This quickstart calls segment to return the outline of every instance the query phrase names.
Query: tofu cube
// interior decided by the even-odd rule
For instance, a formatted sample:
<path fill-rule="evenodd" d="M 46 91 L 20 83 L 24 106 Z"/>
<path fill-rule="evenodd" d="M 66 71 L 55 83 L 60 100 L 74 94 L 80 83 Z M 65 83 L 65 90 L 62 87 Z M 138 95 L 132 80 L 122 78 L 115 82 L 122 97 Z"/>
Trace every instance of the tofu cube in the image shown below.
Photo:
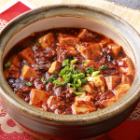
<path fill-rule="evenodd" d="M 74 102 L 71 107 L 72 109 L 72 113 L 75 114 L 83 114 L 91 112 L 96 110 L 95 104 L 94 106 L 92 99 L 94 98 L 90 95 L 82 94 L 83 95 L 79 96 L 76 97 Z"/>
<path fill-rule="evenodd" d="M 32 89 L 30 93 L 30 100 L 29 104 L 32 105 L 36 106 L 41 107 L 41 106 L 43 103 L 44 102 L 47 100 L 48 96 L 48 93 L 47 95 L 46 91 L 41 90 L 37 89 Z"/>
<path fill-rule="evenodd" d="M 77 96 L 75 97 L 75 101 L 88 101 L 86 102 L 92 101 L 93 97 L 93 96 L 85 94 L 81 94 L 83 95 Z"/>
<path fill-rule="evenodd" d="M 133 77 L 134 78 L 132 75 L 128 75 L 128 76 L 124 74 L 122 74 L 121 82 L 126 84 L 130 84 L 131 85 L 133 81 Z"/>
<path fill-rule="evenodd" d="M 92 41 L 90 42 L 96 41 L 96 40 L 99 35 L 98 35 L 94 33 L 94 34 L 86 29 L 82 29 L 78 35 L 78 38 L 82 41 L 88 42 Z"/>
<path fill-rule="evenodd" d="M 102 108 L 110 106 L 115 102 L 118 100 L 117 99 L 115 95 L 113 98 L 112 96 L 112 98 L 100 101 L 100 106 L 101 108 L 104 107 Z"/>
<path fill-rule="evenodd" d="M 68 35 L 60 34 L 58 36 L 59 45 L 62 49 L 63 47 L 63 50 L 65 50 L 68 56 L 69 55 L 73 56 L 77 55 L 77 51 L 75 47 L 75 46 L 78 42 L 78 41 L 77 37 L 74 37 L 69 35 L 68 37 Z"/>
<path fill-rule="evenodd" d="M 111 90 L 115 88 L 119 83 L 120 85 L 121 80 L 121 76 L 119 75 L 110 75 L 112 76 L 107 76 L 105 77 L 106 83 L 107 86 L 109 90 Z"/>
<path fill-rule="evenodd" d="M 115 57 L 119 56 L 120 52 L 122 51 L 122 47 L 118 45 L 114 44 L 109 44 L 111 47 L 112 52 Z"/>
<path fill-rule="evenodd" d="M 50 47 L 52 47 L 54 43 L 55 39 L 54 38 L 53 32 L 52 34 L 51 32 L 39 38 L 38 41 L 40 43 L 41 47 L 45 48 Z"/>
<path fill-rule="evenodd" d="M 71 46 L 66 46 L 68 47 L 65 47 L 67 54 L 68 55 L 72 56 L 76 56 L 77 54 L 77 49 L 76 51 L 75 47 Z"/>
<path fill-rule="evenodd" d="M 101 92 L 105 92 L 106 88 L 106 84 L 105 79 L 102 75 L 97 75 L 99 76 L 95 76 L 93 79 L 93 81 L 95 85 L 98 89 L 100 89 Z"/>
<path fill-rule="evenodd" d="M 117 98 L 118 97 L 119 98 L 127 92 L 128 92 L 128 91 L 130 88 L 130 84 L 122 84 L 122 83 L 118 85 L 114 90 L 114 92 Z"/>
<path fill-rule="evenodd" d="M 129 75 L 133 76 L 135 74 L 135 70 L 132 60 L 128 57 L 124 58 L 122 60 L 124 64 L 124 66 L 120 67 L 120 70 L 123 74 L 124 72 L 127 76 L 131 76 Z"/>
<path fill-rule="evenodd" d="M 56 96 L 51 96 L 47 99 L 47 104 L 48 108 L 50 108 L 52 110 L 58 109 L 57 108 L 60 104 L 60 98 Z"/>
<path fill-rule="evenodd" d="M 94 91 L 94 87 L 90 84 L 89 83 L 85 85 L 81 88 L 88 93 L 92 93 Z"/>
<path fill-rule="evenodd" d="M 54 61 L 54 63 L 53 61 L 48 71 L 50 74 L 57 72 L 59 70 L 61 66 L 59 62 L 58 61 Z"/>
<path fill-rule="evenodd" d="M 58 37 L 58 41 L 60 45 L 61 47 L 61 45 L 74 46 L 78 43 L 78 38 L 73 36 L 63 34 L 59 34 Z"/>
<path fill-rule="evenodd" d="M 72 113 L 75 114 L 83 114 L 95 111 L 96 109 L 96 108 L 93 103 L 93 102 L 79 101 L 77 101 L 73 103 L 72 106 Z"/>
<path fill-rule="evenodd" d="M 23 49 L 20 53 L 20 56 L 28 62 L 26 63 L 33 64 L 35 63 L 34 56 L 32 49 L 28 47 L 28 48 Z"/>
<path fill-rule="evenodd" d="M 22 68 L 21 75 L 24 79 L 28 79 L 32 77 L 37 77 L 37 72 L 33 69 L 30 67 L 26 65 L 25 64 Z"/>
<path fill-rule="evenodd" d="M 126 60 L 127 67 L 128 67 L 127 71 L 127 75 L 134 75 L 135 73 L 134 65 L 133 64 L 131 59 L 127 57 Z"/>
<path fill-rule="evenodd" d="M 101 46 L 99 44 L 95 43 L 88 43 L 86 46 L 82 45 L 78 45 L 80 44 L 76 45 L 76 48 L 79 53 L 80 52 L 81 55 L 85 58 L 91 60 L 95 60 L 101 56 Z"/>

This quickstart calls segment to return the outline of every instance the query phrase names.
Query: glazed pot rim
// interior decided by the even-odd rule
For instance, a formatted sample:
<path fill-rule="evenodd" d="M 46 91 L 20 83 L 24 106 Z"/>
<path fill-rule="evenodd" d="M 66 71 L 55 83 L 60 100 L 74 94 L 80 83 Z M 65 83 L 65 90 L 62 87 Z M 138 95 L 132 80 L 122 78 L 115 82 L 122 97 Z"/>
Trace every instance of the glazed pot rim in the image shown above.
<path fill-rule="evenodd" d="M 0 60 L 0 91 L 2 95 L 2 97 L 6 99 L 9 102 L 16 107 L 21 111 L 22 111 L 25 116 L 29 117 L 28 115 L 34 116 L 35 118 L 39 118 L 47 121 L 49 123 L 56 124 L 75 125 L 75 124 L 80 125 L 85 125 L 102 122 L 103 121 L 109 118 L 111 118 L 127 109 L 127 108 L 135 102 L 140 96 L 138 93 L 140 89 L 140 83 L 139 81 L 140 75 L 135 76 L 135 78 L 134 82 L 138 84 L 134 85 L 131 86 L 135 86 L 135 90 L 132 91 L 136 93 L 134 94 L 130 97 L 131 96 L 127 96 L 121 97 L 124 99 L 120 102 L 118 101 L 111 106 L 108 107 L 104 109 L 87 114 L 79 115 L 61 115 L 48 112 L 45 112 L 35 107 L 31 106 L 26 103 L 21 99 L 13 94 L 13 92 L 8 85 L 5 79 L 4 80 L 3 72 L 2 63 Z M 88 11 L 101 13 L 114 19 L 129 27 L 129 29 L 133 30 L 134 34 L 138 36 L 138 32 L 130 25 L 119 17 L 99 8 L 95 7 L 81 5 L 77 4 L 73 5 L 69 5 L 65 4 L 62 5 L 58 4 L 60 5 L 46 6 L 31 10 L 17 17 L 10 22 L 4 29 L 1 33 L 0 36 L 0 42 L 2 42 L 6 35 L 14 25 L 18 24 L 19 21 L 22 20 L 27 17 L 43 11 L 47 11 L 55 9 L 64 8 L 72 8 L 88 10 Z M 3 47 L 1 43 L 0 45 L 0 58 L 2 58 L 4 46 Z M 128 102 L 124 102 L 125 99 Z M 130 90 L 127 94 L 131 92 Z"/>

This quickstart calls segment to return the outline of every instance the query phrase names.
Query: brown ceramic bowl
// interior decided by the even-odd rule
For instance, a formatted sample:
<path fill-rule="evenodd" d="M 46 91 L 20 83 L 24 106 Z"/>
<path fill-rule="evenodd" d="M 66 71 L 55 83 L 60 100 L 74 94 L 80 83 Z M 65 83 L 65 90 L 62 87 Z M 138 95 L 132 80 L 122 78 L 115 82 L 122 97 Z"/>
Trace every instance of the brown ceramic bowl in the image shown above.
<path fill-rule="evenodd" d="M 51 136 L 64 137 L 67 139 L 78 139 L 98 135 L 116 126 L 126 118 L 133 109 L 134 106 L 140 96 L 139 92 L 140 88 L 140 38 L 137 33 L 129 24 L 125 22 L 121 19 L 105 11 L 96 8 L 77 5 L 70 6 L 65 5 L 57 6 L 49 6 L 40 8 L 26 13 L 10 22 L 0 35 L 0 94 L 3 100 L 3 102 L 10 116 L 19 124 L 30 133 L 37 136 L 46 139 L 46 136 Z M 134 81 L 131 88 L 128 93 L 115 103 L 113 105 L 101 110 L 92 113 L 81 115 L 59 115 L 48 112 L 44 112 L 34 107 L 27 104 L 23 100 L 16 96 L 8 85 L 4 77 L 3 72 L 3 62 L 4 58 L 11 48 L 18 42 L 29 35 L 33 32 L 40 31 L 57 27 L 78 27 L 87 28 L 94 31 L 101 33 L 111 38 L 124 47 L 124 49 L 133 61 L 135 65 L 136 73 Z"/>

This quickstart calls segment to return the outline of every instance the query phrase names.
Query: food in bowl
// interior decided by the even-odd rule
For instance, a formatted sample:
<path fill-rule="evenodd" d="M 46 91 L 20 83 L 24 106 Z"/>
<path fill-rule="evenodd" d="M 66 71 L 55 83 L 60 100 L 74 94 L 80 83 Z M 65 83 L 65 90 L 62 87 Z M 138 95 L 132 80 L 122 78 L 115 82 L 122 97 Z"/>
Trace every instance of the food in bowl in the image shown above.
<path fill-rule="evenodd" d="M 133 81 L 135 74 L 135 69 L 133 64 L 130 58 L 126 54 L 122 46 L 119 45 L 111 39 L 101 34 L 92 31 L 87 29 L 79 28 L 59 28 L 57 29 L 52 29 L 45 31 L 34 33 L 29 36 L 18 43 L 15 46 L 8 54 L 5 60 L 4 67 L 4 74 L 6 79 L 10 86 L 13 90 L 15 94 L 31 105 L 41 108 L 45 111 L 52 112 L 58 114 L 84 114 L 92 112 L 106 107 L 117 101 L 120 97 L 128 91 Z"/>
<path fill-rule="evenodd" d="M 139 90 L 140 92 L 140 75 L 139 71 L 140 67 L 140 48 L 139 41 L 140 43 L 140 38 L 138 34 L 131 26 L 121 19 L 107 12 L 100 9 L 94 7 L 78 5 L 74 4 L 75 5 L 57 5 L 42 7 L 26 13 L 15 19 L 10 23 L 6 27 L 0 34 L 0 96 L 6 109 L 8 113 L 24 130 L 34 136 L 38 139 L 47 139 L 49 135 L 51 140 L 55 137 L 62 139 L 83 139 L 89 137 L 93 137 L 108 131 L 116 126 L 126 119 L 133 109 L 140 97 Z M 128 92 L 114 103 L 103 109 L 96 108 L 97 110 L 90 113 L 83 114 L 77 115 L 69 115 L 57 114 L 47 111 L 42 111 L 42 108 L 35 107 L 32 105 L 30 105 L 20 98 L 14 94 L 4 76 L 4 71 L 3 67 L 6 63 L 6 55 L 8 61 L 8 55 L 14 54 L 14 52 L 10 54 L 9 52 L 20 41 L 34 33 L 47 30 L 59 28 L 59 29 L 64 27 L 67 28 L 83 28 L 100 33 L 110 38 L 116 42 L 121 46 L 123 46 L 124 52 L 130 57 L 133 62 L 134 66 L 134 78 L 130 88 Z M 18 50 L 14 51 L 18 54 Z"/>

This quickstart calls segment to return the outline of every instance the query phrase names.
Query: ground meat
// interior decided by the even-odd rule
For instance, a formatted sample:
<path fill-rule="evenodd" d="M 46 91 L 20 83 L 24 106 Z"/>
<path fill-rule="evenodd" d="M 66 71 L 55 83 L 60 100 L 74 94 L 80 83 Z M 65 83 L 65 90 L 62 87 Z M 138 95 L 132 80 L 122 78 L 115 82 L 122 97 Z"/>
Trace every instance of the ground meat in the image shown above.
<path fill-rule="evenodd" d="M 10 86 L 13 90 L 15 94 L 31 105 L 38 107 L 40 107 L 45 111 L 52 112 L 58 114 L 83 114 L 92 112 L 105 107 L 110 106 L 113 102 L 117 101 L 120 97 L 128 91 L 133 81 L 135 74 L 135 68 L 132 61 L 125 53 L 122 47 L 109 38 L 101 34 L 91 31 L 87 29 L 77 28 L 60 28 L 58 29 L 53 29 L 36 33 L 35 33 L 19 42 L 15 46 L 9 53 L 5 59 L 3 68 L 4 72 L 5 78 Z"/>

